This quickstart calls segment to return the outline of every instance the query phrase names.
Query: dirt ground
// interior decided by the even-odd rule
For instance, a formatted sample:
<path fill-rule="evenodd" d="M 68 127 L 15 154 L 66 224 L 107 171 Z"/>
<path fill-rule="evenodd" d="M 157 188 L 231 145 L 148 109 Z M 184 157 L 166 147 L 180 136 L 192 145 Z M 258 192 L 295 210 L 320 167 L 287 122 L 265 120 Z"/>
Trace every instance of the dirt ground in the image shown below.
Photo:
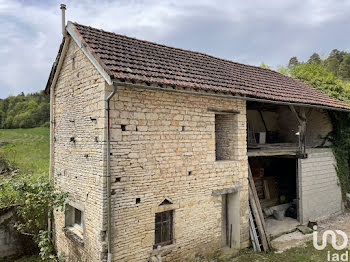
<path fill-rule="evenodd" d="M 313 234 L 307 234 L 305 235 L 299 231 L 294 231 L 294 232 L 287 234 L 281 236 L 272 240 L 272 245 L 277 251 L 275 252 L 279 253 L 291 248 L 299 246 L 305 246 L 307 242 L 313 239 Z M 347 212 L 334 216 L 328 218 L 324 220 L 318 221 L 318 236 L 319 242 L 322 238 L 322 235 L 325 230 L 340 230 L 344 231 L 347 235 L 350 240 L 350 213 L 348 210 Z M 328 241 L 331 239 L 329 237 Z"/>

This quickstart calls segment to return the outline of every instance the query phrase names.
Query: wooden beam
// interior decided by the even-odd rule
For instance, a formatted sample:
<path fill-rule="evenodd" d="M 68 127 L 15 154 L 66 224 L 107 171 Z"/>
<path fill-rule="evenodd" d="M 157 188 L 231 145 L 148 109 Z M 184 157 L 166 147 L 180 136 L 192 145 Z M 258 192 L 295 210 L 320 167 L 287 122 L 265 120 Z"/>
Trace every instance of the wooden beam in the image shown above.
<path fill-rule="evenodd" d="M 293 105 L 290 105 L 289 107 L 290 109 L 294 114 L 299 124 L 299 149 L 301 153 L 305 155 L 306 153 L 306 149 L 305 136 L 307 119 L 306 118 L 305 108 L 303 107 L 300 108 L 299 113 L 298 113 Z"/>
<path fill-rule="evenodd" d="M 294 106 L 293 105 L 289 105 L 290 110 L 293 112 L 299 124 L 303 123 L 302 122 L 301 117 L 300 119 L 299 115 L 296 111 Z"/>

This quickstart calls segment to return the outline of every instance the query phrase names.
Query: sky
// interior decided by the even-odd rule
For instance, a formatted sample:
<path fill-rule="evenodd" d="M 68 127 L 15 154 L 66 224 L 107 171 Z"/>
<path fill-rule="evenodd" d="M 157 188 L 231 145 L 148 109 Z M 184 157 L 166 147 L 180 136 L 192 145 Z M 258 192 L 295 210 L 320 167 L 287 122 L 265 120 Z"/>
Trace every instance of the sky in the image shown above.
<path fill-rule="evenodd" d="M 133 37 L 185 49 L 202 52 L 222 58 L 253 65 L 259 65 L 263 62 L 273 68 L 287 64 L 290 57 L 297 56 L 300 61 L 307 60 L 315 51 L 325 58 L 333 48 L 350 51 L 350 0 L 230 0 L 125 0 L 110 1 L 104 0 L 62 0 L 58 1 L 42 0 L 0 0 L 0 99 L 23 92 L 27 93 L 39 91 L 44 89 L 62 38 L 61 29 L 61 16 L 59 5 L 64 2 L 67 6 L 66 19 L 75 22 Z"/>

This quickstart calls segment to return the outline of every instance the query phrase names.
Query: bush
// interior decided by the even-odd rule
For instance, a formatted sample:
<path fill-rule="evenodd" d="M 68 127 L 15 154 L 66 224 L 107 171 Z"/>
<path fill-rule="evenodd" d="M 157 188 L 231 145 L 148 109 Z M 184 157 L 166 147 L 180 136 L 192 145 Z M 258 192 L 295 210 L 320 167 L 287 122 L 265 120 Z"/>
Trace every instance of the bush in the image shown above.
<path fill-rule="evenodd" d="M 42 259 L 46 260 L 54 258 L 54 250 L 52 241 L 50 237 L 51 233 L 47 231 L 49 214 L 51 215 L 56 208 L 62 207 L 67 196 L 67 195 L 54 188 L 46 176 L 28 176 L 24 174 L 18 174 L 0 178 L 0 208 L 5 207 L 12 207 L 14 211 L 15 227 L 19 232 L 33 240 L 33 242 L 37 244 Z"/>

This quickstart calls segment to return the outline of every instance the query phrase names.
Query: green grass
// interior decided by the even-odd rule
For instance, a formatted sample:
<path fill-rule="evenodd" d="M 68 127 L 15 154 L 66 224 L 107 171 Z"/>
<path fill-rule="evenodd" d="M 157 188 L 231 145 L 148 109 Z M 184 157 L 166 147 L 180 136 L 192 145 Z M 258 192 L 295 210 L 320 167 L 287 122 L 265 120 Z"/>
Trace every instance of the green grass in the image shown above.
<path fill-rule="evenodd" d="M 42 262 L 41 258 L 39 257 L 41 256 L 27 256 L 13 261 L 16 262 Z"/>
<path fill-rule="evenodd" d="M 35 174 L 48 174 L 49 170 L 49 128 L 32 128 L 30 129 L 0 129 L 0 153 L 3 153 L 7 159 L 22 171 L 26 173 Z"/>
<path fill-rule="evenodd" d="M 306 246 L 297 247 L 293 248 L 287 250 L 282 253 L 276 253 L 272 251 L 268 253 L 261 253 L 255 252 L 251 249 L 246 249 L 240 250 L 237 254 L 230 257 L 224 256 L 219 253 L 207 256 L 194 260 L 197 262 L 261 262 L 259 261 L 268 262 L 317 262 L 328 261 L 328 250 L 332 254 L 336 253 L 340 255 L 347 251 L 347 249 L 339 251 L 334 250 L 331 245 L 327 245 L 325 249 L 321 251 L 316 250 L 313 246 L 312 241 L 306 242 Z"/>

